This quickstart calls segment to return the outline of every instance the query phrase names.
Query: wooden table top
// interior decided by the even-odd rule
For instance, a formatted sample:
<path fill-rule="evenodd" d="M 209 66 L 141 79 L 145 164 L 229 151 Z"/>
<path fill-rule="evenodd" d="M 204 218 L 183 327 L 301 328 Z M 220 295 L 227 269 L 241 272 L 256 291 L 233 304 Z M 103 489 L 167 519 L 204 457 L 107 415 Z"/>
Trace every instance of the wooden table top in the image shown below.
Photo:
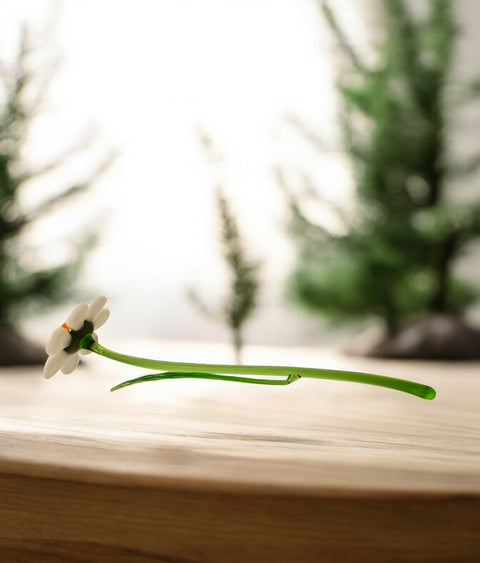
<path fill-rule="evenodd" d="M 458 533 L 441 553 L 464 557 L 455 560 L 473 561 L 480 552 L 480 363 L 395 362 L 349 357 L 326 350 L 249 348 L 244 363 L 299 365 L 368 371 L 415 380 L 436 387 L 437 399 L 429 401 L 386 389 L 350 383 L 302 379 L 289 387 L 252 386 L 225 382 L 180 380 L 142 384 L 111 393 L 108 388 L 123 380 L 146 372 L 91 355 L 73 375 L 58 375 L 45 382 L 39 368 L 4 369 L 0 376 L 0 489 L 5 494 L 15 481 L 17 505 L 23 491 L 44 495 L 42 487 L 63 484 L 63 496 L 77 487 L 97 487 L 92 506 L 108 491 L 130 489 L 130 518 L 135 520 L 135 498 L 140 506 L 145 491 L 179 495 L 192 500 L 197 495 L 233 500 L 250 499 L 252 503 L 274 499 L 294 509 L 295 503 L 325 503 L 337 507 L 338 522 L 362 519 L 360 509 L 370 502 L 384 503 L 381 523 L 403 503 L 431 503 L 421 522 L 430 530 L 418 546 L 430 549 L 452 524 L 427 525 L 428 519 L 443 509 L 457 514 Z M 227 348 L 219 346 L 137 341 L 113 343 L 101 342 L 122 352 L 162 359 L 219 363 L 229 361 Z M 237 548 L 225 559 L 221 539 L 188 547 L 188 541 L 178 553 L 147 539 L 148 548 L 124 560 L 247 561 Z M 332 537 L 317 530 L 309 544 L 300 530 L 282 533 L 279 537 L 304 538 L 295 551 L 281 551 L 306 561 L 328 556 L 342 562 L 342 542 L 322 553 L 314 539 Z M 0 542 L 15 561 L 25 555 L 24 536 L 18 525 L 8 532 L 0 532 Z M 37 550 L 56 560 L 78 560 L 66 557 L 61 542 L 51 539 L 47 550 L 40 537 L 28 536 Z M 111 551 L 115 542 L 104 544 L 97 537 L 94 561 L 123 560 L 124 551 Z M 381 561 L 420 560 L 419 553 L 402 552 L 401 541 L 389 556 L 386 544 L 379 547 Z M 258 542 L 255 553 L 276 561 L 284 560 L 269 543 L 269 551 Z M 369 544 L 364 531 L 360 544 L 371 550 L 378 539 Z M 314 505 L 302 513 L 318 514 Z M 342 513 L 339 507 L 346 502 L 352 503 Z M 370 561 L 378 560 L 366 551 Z M 76 535 L 76 545 L 83 545 Z"/>

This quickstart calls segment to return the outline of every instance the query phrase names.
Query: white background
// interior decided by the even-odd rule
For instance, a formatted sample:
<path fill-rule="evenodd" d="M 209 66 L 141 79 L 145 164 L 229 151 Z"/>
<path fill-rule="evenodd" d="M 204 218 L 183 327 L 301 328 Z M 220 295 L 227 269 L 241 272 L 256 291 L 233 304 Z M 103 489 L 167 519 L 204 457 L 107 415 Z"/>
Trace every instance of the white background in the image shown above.
<path fill-rule="evenodd" d="M 113 316 L 107 327 L 111 334 L 172 339 L 227 339 L 227 329 L 202 317 L 185 298 L 186 288 L 193 285 L 208 303 L 218 304 L 225 287 L 225 272 L 219 256 L 213 190 L 215 176 L 202 151 L 197 136 L 199 126 L 207 131 L 224 157 L 224 182 L 252 255 L 263 260 L 263 287 L 259 310 L 248 327 L 247 338 L 252 343 L 286 344 L 319 342 L 325 336 L 320 323 L 286 308 L 281 292 L 294 255 L 285 232 L 286 208 L 272 171 L 280 164 L 294 181 L 305 171 L 315 177 L 327 198 L 345 200 L 349 190 L 348 167 L 334 151 L 323 156 L 312 149 L 284 117 L 289 113 L 299 115 L 329 143 L 335 144 L 334 61 L 330 37 L 312 0 L 63 0 L 55 4 L 38 0 L 0 0 L 0 53 L 8 54 L 14 44 L 19 22 L 26 19 L 38 29 L 55 13 L 50 45 L 61 64 L 49 95 L 47 111 L 34 126 L 25 157 L 38 164 L 71 144 L 94 125 L 99 132 L 90 154 L 47 182 L 37 182 L 22 194 L 27 207 L 73 178 L 80 178 L 95 157 L 110 147 L 120 150 L 115 164 L 89 194 L 28 233 L 32 259 L 46 250 L 52 263 L 64 255 L 58 241 L 90 221 L 100 225 L 101 239 L 78 283 L 85 296 L 108 295 Z M 361 45 L 375 18 L 375 0 L 337 0 L 333 3 L 355 42 Z M 474 13 L 475 2 L 461 2 Z M 68 304 L 47 317 L 62 315 Z"/>

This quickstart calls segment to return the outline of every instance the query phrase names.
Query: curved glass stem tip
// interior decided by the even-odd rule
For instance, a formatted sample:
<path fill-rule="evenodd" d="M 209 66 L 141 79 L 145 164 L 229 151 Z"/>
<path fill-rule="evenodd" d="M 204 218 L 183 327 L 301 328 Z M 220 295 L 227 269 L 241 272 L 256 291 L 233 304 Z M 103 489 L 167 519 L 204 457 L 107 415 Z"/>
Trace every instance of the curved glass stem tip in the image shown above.
<path fill-rule="evenodd" d="M 369 373 L 328 369 L 286 366 L 242 365 L 190 363 L 162 361 L 127 355 L 116 352 L 105 347 L 96 342 L 91 335 L 88 334 L 82 338 L 79 348 L 88 349 L 97 354 L 122 363 L 148 369 L 161 370 L 165 373 L 147 375 L 126 381 L 112 388 L 112 391 L 137 383 L 158 380 L 182 378 L 211 379 L 255 384 L 274 385 L 287 385 L 303 377 L 318 379 L 326 379 L 361 383 L 383 387 L 411 394 L 424 399 L 431 400 L 435 398 L 437 392 L 431 387 L 417 382 Z M 283 379 L 269 379 L 275 377 Z M 262 376 L 261 378 L 251 376 Z"/>

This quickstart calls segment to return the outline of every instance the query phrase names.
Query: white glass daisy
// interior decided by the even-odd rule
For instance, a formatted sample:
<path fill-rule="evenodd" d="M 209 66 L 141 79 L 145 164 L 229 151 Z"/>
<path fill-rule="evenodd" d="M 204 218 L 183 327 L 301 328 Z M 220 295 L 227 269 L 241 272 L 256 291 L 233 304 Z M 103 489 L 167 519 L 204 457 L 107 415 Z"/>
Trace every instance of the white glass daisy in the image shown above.
<path fill-rule="evenodd" d="M 87 334 L 91 333 L 94 340 L 98 340 L 94 331 L 101 327 L 108 319 L 110 312 L 104 307 L 107 301 L 107 297 L 98 297 L 89 304 L 85 303 L 78 304 L 68 316 L 66 322 L 52 332 L 46 346 L 46 350 L 48 357 L 44 367 L 43 373 L 45 378 L 50 378 L 60 370 L 65 374 L 73 373 L 79 362 L 79 354 L 89 354 L 90 350 L 83 350 L 79 349 L 79 344 L 82 338 Z"/>
<path fill-rule="evenodd" d="M 99 343 L 94 331 L 104 324 L 109 316 L 109 311 L 104 307 L 107 301 L 106 297 L 99 297 L 89 304 L 85 303 L 80 304 L 71 312 L 66 321 L 51 334 L 46 347 L 48 357 L 44 369 L 44 378 L 50 378 L 59 370 L 66 374 L 71 373 L 79 364 L 79 355 L 93 352 L 103 357 L 129 365 L 156 370 L 161 369 L 161 373 L 150 374 L 125 381 L 111 388 L 111 392 L 138 383 L 171 379 L 188 378 L 227 381 L 241 383 L 269 385 L 288 385 L 303 378 L 328 379 L 368 384 L 397 390 L 430 400 L 437 394 L 432 387 L 411 381 L 374 374 L 351 371 L 344 371 L 327 368 L 317 368 L 281 366 L 209 364 L 175 362 L 145 358 L 123 354 L 107 348 Z M 251 377 L 255 375 L 263 377 Z"/>

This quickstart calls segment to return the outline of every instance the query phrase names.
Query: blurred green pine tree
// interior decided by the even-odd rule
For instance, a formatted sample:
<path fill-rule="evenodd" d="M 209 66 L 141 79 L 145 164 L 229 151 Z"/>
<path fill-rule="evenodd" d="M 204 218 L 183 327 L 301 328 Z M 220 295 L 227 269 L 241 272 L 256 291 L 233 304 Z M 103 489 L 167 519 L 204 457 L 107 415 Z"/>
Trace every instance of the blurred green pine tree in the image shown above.
<path fill-rule="evenodd" d="M 224 298 L 218 310 L 212 310 L 206 305 L 193 288 L 189 290 L 188 295 L 193 304 L 203 313 L 210 318 L 220 320 L 227 324 L 231 332 L 236 364 L 241 364 L 241 356 L 244 343 L 244 325 L 251 317 L 257 305 L 257 297 L 260 284 L 259 279 L 259 273 L 260 263 L 250 258 L 246 252 L 244 242 L 235 217 L 220 180 L 218 180 L 215 190 L 216 205 L 219 219 L 221 251 L 222 257 L 230 275 L 229 291 Z M 209 161 L 215 168 L 221 164 L 221 157 L 215 152 L 211 139 L 204 133 L 200 133 L 200 141 Z"/>
<path fill-rule="evenodd" d="M 479 98 L 478 80 L 457 89 L 457 108 L 452 100 L 452 60 L 458 34 L 452 0 L 429 0 L 426 16 L 415 15 L 406 0 L 383 0 L 385 30 L 381 39 L 373 45 L 375 59 L 372 64 L 365 63 L 352 45 L 328 2 L 319 0 L 320 8 L 340 48 L 343 64 L 338 74 L 337 89 L 340 100 L 344 150 L 350 160 L 354 178 L 356 205 L 353 215 L 343 214 L 343 230 L 334 234 L 325 226 L 311 222 L 302 209 L 302 200 L 289 193 L 293 232 L 299 249 L 298 263 L 289 283 L 290 296 L 308 309 L 346 320 L 374 317 L 381 319 L 386 329 L 386 342 L 395 338 L 412 318 L 422 315 L 431 317 L 448 316 L 456 320 L 478 297 L 477 289 L 455 273 L 456 262 L 470 242 L 480 234 L 480 205 L 478 198 L 466 204 L 455 198 L 455 178 L 475 173 L 480 166 L 480 154 L 461 164 L 452 162 L 448 151 L 452 138 L 453 111 L 463 104 Z M 380 354 L 389 349 L 389 345 L 376 347 Z M 479 341 L 475 340 L 476 354 L 480 355 Z M 309 128 L 300 126 L 311 139 Z M 407 349 L 398 355 L 410 355 Z M 397 355 L 393 347 L 390 354 Z"/>
<path fill-rule="evenodd" d="M 22 204 L 22 192 L 32 181 L 40 177 L 47 177 L 67 162 L 78 152 L 89 147 L 89 140 L 70 148 L 53 161 L 35 169 L 31 168 L 27 161 L 25 147 L 31 127 L 44 106 L 49 86 L 55 74 L 55 65 L 43 58 L 45 45 L 27 26 L 22 26 L 16 54 L 12 61 L 0 60 L 0 335 L 0 364 L 22 364 L 42 362 L 43 354 L 18 335 L 17 330 L 21 318 L 42 306 L 54 305 L 73 295 L 75 280 L 86 254 L 95 241 L 95 231 L 89 227 L 70 241 L 71 255 L 67 262 L 51 267 L 41 267 L 41 252 L 36 254 L 35 265 L 25 257 L 26 250 L 24 236 L 26 231 L 62 204 L 87 191 L 112 162 L 113 154 L 105 155 L 83 181 L 69 185 L 32 208 Z"/>

